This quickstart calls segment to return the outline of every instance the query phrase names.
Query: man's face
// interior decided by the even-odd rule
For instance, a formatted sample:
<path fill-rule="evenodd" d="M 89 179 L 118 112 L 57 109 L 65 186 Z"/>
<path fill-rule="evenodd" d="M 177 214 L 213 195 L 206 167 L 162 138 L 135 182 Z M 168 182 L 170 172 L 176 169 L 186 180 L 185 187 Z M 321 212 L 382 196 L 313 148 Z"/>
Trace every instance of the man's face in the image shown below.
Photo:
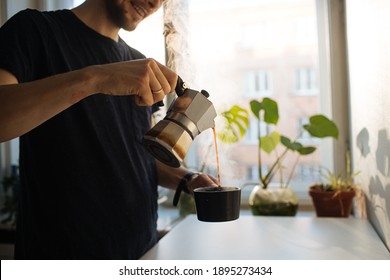
<path fill-rule="evenodd" d="M 130 31 L 134 30 L 137 26 L 143 19 L 157 11 L 161 7 L 163 0 L 105 0 L 108 16 L 112 22 L 120 28 Z"/>

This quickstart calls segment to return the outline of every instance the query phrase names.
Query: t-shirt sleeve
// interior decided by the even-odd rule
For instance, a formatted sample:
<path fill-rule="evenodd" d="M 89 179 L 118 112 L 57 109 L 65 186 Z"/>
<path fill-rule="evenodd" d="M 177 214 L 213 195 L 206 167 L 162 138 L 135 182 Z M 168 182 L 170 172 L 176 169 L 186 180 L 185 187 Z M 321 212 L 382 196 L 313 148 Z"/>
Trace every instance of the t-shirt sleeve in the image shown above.
<path fill-rule="evenodd" d="M 19 83 L 34 80 L 33 74 L 35 69 L 39 63 L 39 55 L 43 50 L 42 39 L 42 34 L 44 34 L 44 30 L 39 30 L 38 27 L 39 16 L 37 11 L 33 10 L 26 10 L 19 12 L 9 19 L 0 29 L 0 68 L 11 72 L 17 78 Z"/>

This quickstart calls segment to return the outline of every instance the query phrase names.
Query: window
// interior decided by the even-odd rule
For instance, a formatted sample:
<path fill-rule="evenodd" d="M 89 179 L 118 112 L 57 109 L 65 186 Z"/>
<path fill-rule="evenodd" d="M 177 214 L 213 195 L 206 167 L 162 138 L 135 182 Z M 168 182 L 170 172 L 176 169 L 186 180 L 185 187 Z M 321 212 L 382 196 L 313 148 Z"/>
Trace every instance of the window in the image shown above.
<path fill-rule="evenodd" d="M 258 124 L 258 120 L 253 117 L 249 119 L 249 126 L 246 132 L 244 140 L 249 144 L 252 143 L 252 144 L 256 144 L 258 143 L 259 129 L 260 129 L 261 137 L 271 133 L 271 127 L 263 122 L 260 124 L 260 128 L 259 128 Z"/>
<path fill-rule="evenodd" d="M 256 180 L 258 177 L 258 167 L 256 166 L 248 166 L 247 172 L 247 176 L 246 179 L 249 180 Z"/>
<path fill-rule="evenodd" d="M 242 27 L 242 31 L 241 35 L 242 37 L 241 41 L 240 46 L 245 49 L 251 49 L 256 46 L 264 46 L 272 44 L 274 39 L 273 35 L 272 24 L 271 26 L 267 20 L 262 22 L 257 20 L 256 21 L 245 24 Z"/>
<path fill-rule="evenodd" d="M 319 167 L 315 165 L 307 164 L 298 164 L 297 169 L 298 177 L 302 179 L 303 181 L 308 180 L 312 181 L 313 182 L 320 182 L 321 180 L 321 176 L 319 171 Z"/>
<path fill-rule="evenodd" d="M 295 70 L 295 94 L 300 95 L 314 95 L 318 94 L 318 88 L 316 75 L 316 71 L 312 68 L 308 67 L 309 68 L 299 68 Z"/>
<path fill-rule="evenodd" d="M 161 63 L 165 65 L 165 50 L 164 45 L 163 24 L 163 10 L 161 9 L 155 13 L 150 16 L 144 21 L 140 23 L 134 31 L 129 32 L 121 29 L 119 34 L 122 39 L 130 46 L 138 50 L 143 53 L 146 57 L 150 57 L 155 59 Z"/>
<path fill-rule="evenodd" d="M 325 1 L 307 0 L 283 0 L 279 1 L 259 0 L 189 0 L 185 1 L 173 0 L 182 10 L 174 10 L 175 22 L 182 25 L 179 34 L 185 43 L 173 46 L 182 62 L 177 69 L 178 74 L 194 89 L 206 89 L 210 94 L 210 99 L 215 105 L 218 113 L 234 104 L 247 105 L 249 99 L 272 95 L 282 108 L 279 132 L 288 131 L 293 138 L 296 134 L 296 125 L 304 121 L 300 116 L 320 113 L 322 108 L 330 112 L 331 98 L 323 95 L 330 95 L 329 81 L 327 65 L 328 60 L 319 65 L 318 49 L 326 49 L 328 31 L 327 20 L 328 10 Z M 248 178 L 255 176 L 257 168 L 256 148 L 252 141 L 242 141 L 236 145 L 218 147 L 222 158 L 222 180 L 224 184 L 239 185 Z M 129 45 L 138 49 L 146 55 L 164 63 L 165 59 L 163 20 L 163 9 L 140 24 L 134 32 L 121 31 L 120 35 Z M 189 162 L 200 164 L 204 162 L 203 147 L 210 145 L 211 133 L 205 132 L 196 139 L 186 158 Z M 18 160 L 17 139 L 11 145 L 3 145 L 2 160 L 4 169 Z M 332 163 L 333 154 L 329 145 L 320 148 L 316 153 L 315 164 L 328 165 Z M 296 173 L 301 182 L 291 187 L 306 194 L 309 167 L 297 167 Z M 257 129 L 251 125 L 245 140 L 257 138 Z M 320 36 L 317 35 L 317 13 L 320 17 Z M 213 166 L 215 160 L 211 159 L 208 164 L 208 170 L 216 170 Z M 73 6 L 80 4 L 84 0 L 73 0 Z M 12 149 L 12 161 L 7 156 Z M 62 1 L 68 8 L 69 1 Z M 319 46 L 317 41 L 318 37 L 322 40 Z M 327 54 L 320 57 L 323 61 Z M 152 44 L 147 38 L 153 38 Z M 322 81 L 324 73 L 327 78 Z M 44 1 L 48 3 L 55 1 Z"/>
<path fill-rule="evenodd" d="M 292 21 L 291 27 L 292 29 L 291 36 L 293 36 L 292 40 L 295 40 L 296 43 L 300 45 L 305 43 L 306 42 L 315 41 L 316 39 L 317 33 L 315 28 L 311 28 L 316 25 L 316 16 L 313 14 L 307 14 L 293 20 Z M 306 8 L 308 7 L 307 5 Z"/>
<path fill-rule="evenodd" d="M 245 88 L 244 95 L 248 97 L 252 97 L 256 98 L 261 97 L 268 96 L 272 95 L 271 84 L 271 73 L 268 71 L 251 71 L 246 73 L 245 74 Z"/>
<path fill-rule="evenodd" d="M 247 171 L 247 178 L 245 178 L 249 181 L 258 181 L 259 173 L 258 165 L 249 165 Z M 262 166 L 262 173 L 264 174 L 268 171 L 268 167 L 266 166 Z"/>
<path fill-rule="evenodd" d="M 277 1 L 259 0 L 255 1 L 247 0 L 189 0 L 182 19 L 188 27 L 186 37 L 188 42 L 186 51 L 188 64 L 178 72 L 194 89 L 206 89 L 210 94 L 210 99 L 214 104 L 218 113 L 236 104 L 249 109 L 249 100 L 272 96 L 279 104 L 280 118 L 277 129 L 281 133 L 293 139 L 297 136 L 297 125 L 305 121 L 305 116 L 321 113 L 323 99 L 319 90 L 318 72 L 319 64 L 317 25 L 317 9 L 315 0 L 287 0 Z M 219 144 L 218 148 L 225 165 L 235 166 L 238 168 L 221 167 L 221 178 L 223 185 L 242 184 L 246 179 L 256 177 L 257 145 L 254 145 L 257 137 L 257 127 L 251 123 L 246 136 L 237 144 Z M 291 183 L 293 189 L 307 197 L 307 186 L 312 183 L 307 173 L 296 169 Z M 321 154 L 331 154 L 331 150 L 324 150 L 320 145 L 316 152 L 300 162 L 315 167 L 323 165 Z M 211 134 L 203 133 L 196 138 L 197 153 L 192 154 L 201 161 L 205 157 L 201 150 L 210 142 Z M 286 169 L 295 163 L 295 154 L 286 158 Z M 316 144 L 303 133 L 304 144 Z M 268 159 L 264 157 L 265 165 Z M 209 161 L 212 166 L 215 161 Z"/>

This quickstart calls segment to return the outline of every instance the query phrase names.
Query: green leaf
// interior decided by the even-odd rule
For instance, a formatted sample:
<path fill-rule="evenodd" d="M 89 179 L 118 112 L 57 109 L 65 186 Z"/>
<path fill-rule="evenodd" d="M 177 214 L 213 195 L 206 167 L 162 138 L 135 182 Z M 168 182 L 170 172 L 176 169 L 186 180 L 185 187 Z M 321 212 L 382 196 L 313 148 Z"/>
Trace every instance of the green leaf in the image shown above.
<path fill-rule="evenodd" d="M 252 100 L 251 102 L 250 100 L 250 107 L 252 112 L 258 120 L 260 117 L 260 112 L 262 108 L 262 103 L 260 103 L 260 102 L 256 100 Z"/>
<path fill-rule="evenodd" d="M 270 153 L 274 150 L 280 141 L 280 136 L 278 132 L 275 131 L 268 135 L 261 137 L 259 144 L 260 142 L 260 148 L 264 151 L 269 154 Z"/>
<path fill-rule="evenodd" d="M 222 142 L 229 143 L 234 143 L 240 140 L 244 136 L 249 125 L 249 114 L 247 110 L 241 107 L 234 105 L 227 111 L 221 113 L 221 116 L 226 120 L 224 127 L 222 127 L 218 133 L 218 137 Z"/>
<path fill-rule="evenodd" d="M 304 146 L 298 142 L 292 142 L 288 137 L 282 136 L 281 137 L 281 143 L 288 149 L 293 151 L 297 151 Z"/>
<path fill-rule="evenodd" d="M 311 117 L 310 118 L 310 124 L 304 125 L 304 129 L 309 132 L 310 135 L 314 137 L 322 138 L 329 137 L 338 138 L 338 129 L 336 124 L 332 121 L 323 115 L 315 115 Z"/>
<path fill-rule="evenodd" d="M 228 125 L 226 128 L 226 129 L 221 130 L 217 135 L 220 140 L 225 143 L 229 144 L 238 142 L 240 139 L 239 135 L 237 133 L 233 128 L 232 130 L 232 126 Z"/>
<path fill-rule="evenodd" d="M 316 147 L 311 146 L 307 146 L 305 147 L 301 147 L 301 148 L 297 150 L 300 155 L 307 155 L 313 153 L 316 149 Z"/>
<path fill-rule="evenodd" d="M 288 149 L 293 151 L 297 151 L 300 155 L 307 155 L 313 153 L 316 149 L 316 147 L 308 146 L 304 147 L 301 143 L 294 141 L 296 142 L 293 142 L 288 138 L 284 136 L 281 136 L 281 143 Z"/>
<path fill-rule="evenodd" d="M 261 103 L 260 101 L 254 100 L 250 101 L 250 107 L 252 112 L 258 120 L 259 118 L 260 120 L 260 113 L 263 109 L 264 113 L 264 122 L 270 124 L 277 124 L 279 118 L 277 102 L 269 98 L 264 98 Z"/>
<path fill-rule="evenodd" d="M 278 111 L 278 107 L 277 102 L 269 98 L 264 98 L 262 104 L 263 104 L 264 112 L 264 120 L 266 123 L 273 124 L 277 124 L 279 117 Z"/>

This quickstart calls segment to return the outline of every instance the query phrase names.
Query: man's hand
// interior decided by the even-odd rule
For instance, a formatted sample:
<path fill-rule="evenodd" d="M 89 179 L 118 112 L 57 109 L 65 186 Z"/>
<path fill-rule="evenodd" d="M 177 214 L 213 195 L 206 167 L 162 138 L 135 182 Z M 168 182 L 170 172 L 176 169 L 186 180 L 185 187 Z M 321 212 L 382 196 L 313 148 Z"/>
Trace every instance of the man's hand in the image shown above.
<path fill-rule="evenodd" d="M 188 191 L 192 194 L 194 189 L 199 188 L 214 186 L 217 187 L 218 185 L 217 179 L 212 176 L 208 174 L 202 173 L 194 173 L 194 174 L 189 181 L 188 180 L 187 187 Z"/>
<path fill-rule="evenodd" d="M 136 104 L 142 106 L 150 106 L 162 100 L 165 96 L 167 94 L 174 91 L 178 77 L 176 73 L 153 59 L 147 58 L 149 59 L 142 59 L 103 65 L 91 66 L 92 73 L 95 73 L 99 78 L 97 79 L 98 85 L 98 92 L 113 95 L 135 95 Z"/>

